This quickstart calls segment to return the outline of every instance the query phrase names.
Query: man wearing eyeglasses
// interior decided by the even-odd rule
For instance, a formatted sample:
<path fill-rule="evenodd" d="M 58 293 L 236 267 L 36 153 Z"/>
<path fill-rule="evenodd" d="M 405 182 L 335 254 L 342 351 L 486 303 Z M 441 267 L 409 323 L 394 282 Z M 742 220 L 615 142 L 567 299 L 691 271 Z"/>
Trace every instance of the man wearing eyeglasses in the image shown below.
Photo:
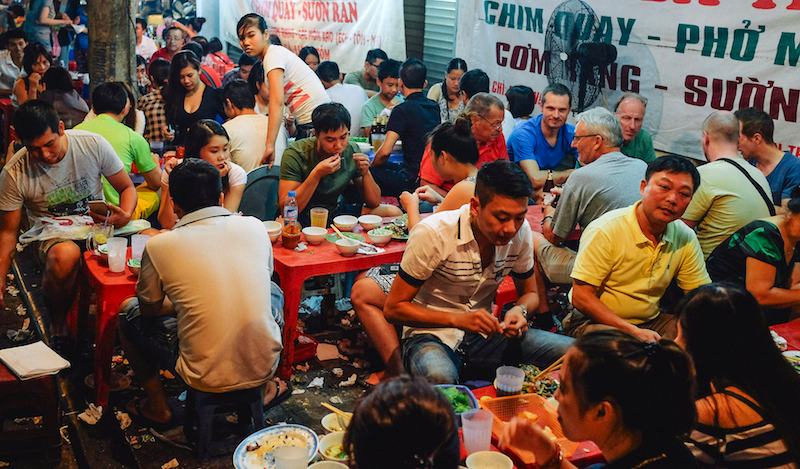
<path fill-rule="evenodd" d="M 571 284 L 571 275 L 577 252 L 561 245 L 577 226 L 586 227 L 594 220 L 609 211 L 631 205 L 640 199 L 639 184 L 644 178 L 647 166 L 643 161 L 625 156 L 619 148 L 623 140 L 621 126 L 616 116 L 604 108 L 597 107 L 579 114 L 571 147 L 578 151 L 581 167 L 572 174 L 563 187 L 557 209 L 547 204 L 544 208 L 544 217 L 542 223 L 542 234 L 534 233 L 534 247 L 538 265 L 550 281 L 560 284 Z"/>
<path fill-rule="evenodd" d="M 555 184 L 563 184 L 575 168 L 575 163 L 578 156 L 575 149 L 570 146 L 576 128 L 566 122 L 571 106 L 571 92 L 560 83 L 546 87 L 542 92 L 541 103 L 542 114 L 521 125 L 513 131 L 507 142 L 510 159 L 520 165 L 529 177 L 536 191 L 540 191 L 546 180 L 548 171 L 552 170 Z"/>
<path fill-rule="evenodd" d="M 364 65 L 363 71 L 354 71 L 346 74 L 343 83 L 357 85 L 364 89 L 369 98 L 380 92 L 380 87 L 377 82 L 378 74 L 378 68 L 383 61 L 388 60 L 386 52 L 381 49 L 373 49 L 368 51 Z"/>

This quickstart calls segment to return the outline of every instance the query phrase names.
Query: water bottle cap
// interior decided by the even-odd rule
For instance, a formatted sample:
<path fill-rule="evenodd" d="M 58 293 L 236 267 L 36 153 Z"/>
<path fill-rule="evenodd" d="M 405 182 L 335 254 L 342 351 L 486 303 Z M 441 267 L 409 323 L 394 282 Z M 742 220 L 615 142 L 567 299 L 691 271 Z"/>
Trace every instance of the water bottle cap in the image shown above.
<path fill-rule="evenodd" d="M 296 191 L 289 191 L 288 194 L 289 197 L 296 197 Z"/>

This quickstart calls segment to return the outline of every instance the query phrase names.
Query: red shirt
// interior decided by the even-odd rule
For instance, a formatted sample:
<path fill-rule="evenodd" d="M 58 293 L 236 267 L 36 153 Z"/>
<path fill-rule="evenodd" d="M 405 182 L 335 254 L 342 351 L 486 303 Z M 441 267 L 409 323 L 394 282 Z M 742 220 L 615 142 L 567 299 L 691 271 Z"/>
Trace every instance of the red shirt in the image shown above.
<path fill-rule="evenodd" d="M 508 160 L 508 156 L 505 139 L 504 135 L 500 132 L 496 139 L 484 145 L 479 147 L 479 158 L 476 166 L 479 168 L 486 163 L 500 159 Z M 429 143 L 425 149 L 421 162 L 420 169 L 420 179 L 423 179 L 448 191 L 455 185 L 452 181 L 444 181 L 432 165 L 432 151 Z"/>
<path fill-rule="evenodd" d="M 169 51 L 165 46 L 159 49 L 151 56 L 150 60 L 151 64 L 155 59 L 163 59 L 171 62 L 172 57 L 173 58 L 174 54 Z"/>

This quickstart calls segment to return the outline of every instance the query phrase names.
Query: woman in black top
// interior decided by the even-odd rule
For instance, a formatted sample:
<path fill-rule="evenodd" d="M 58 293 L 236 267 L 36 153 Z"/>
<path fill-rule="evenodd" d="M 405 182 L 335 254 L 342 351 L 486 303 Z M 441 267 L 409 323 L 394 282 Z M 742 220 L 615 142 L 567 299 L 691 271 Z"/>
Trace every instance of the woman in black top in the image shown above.
<path fill-rule="evenodd" d="M 170 74 L 166 91 L 166 115 L 168 123 L 173 126 L 175 132 L 174 141 L 175 145 L 183 145 L 188 128 L 195 122 L 204 119 L 211 119 L 221 122 L 224 115 L 222 91 L 206 86 L 200 79 L 201 64 L 196 55 L 190 51 L 181 51 L 173 57 L 170 67 Z"/>
<path fill-rule="evenodd" d="M 652 469 L 697 467 L 696 461 L 680 439 L 691 429 L 695 416 L 693 393 L 693 369 L 689 358 L 674 342 L 663 339 L 656 343 L 645 343 L 615 328 L 588 333 L 578 338 L 566 354 L 559 388 L 555 396 L 559 403 L 558 416 L 565 437 L 573 441 L 591 440 L 599 446 L 608 463 L 591 466 L 598 468 Z M 539 467 L 544 469 L 576 467 L 563 457 L 560 447 L 543 432 L 541 427 L 527 419 L 516 417 L 507 426 L 501 438 L 501 446 L 513 446 L 534 452 Z"/>

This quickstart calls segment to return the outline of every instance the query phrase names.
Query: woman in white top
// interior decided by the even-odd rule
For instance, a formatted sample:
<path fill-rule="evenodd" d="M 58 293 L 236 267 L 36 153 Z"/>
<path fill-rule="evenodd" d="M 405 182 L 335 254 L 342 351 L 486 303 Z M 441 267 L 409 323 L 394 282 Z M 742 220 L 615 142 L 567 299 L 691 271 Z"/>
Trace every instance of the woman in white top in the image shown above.
<path fill-rule="evenodd" d="M 449 122 L 453 123 L 465 108 L 465 101 L 464 96 L 460 91 L 459 85 L 461 77 L 468 69 L 466 62 L 462 59 L 458 58 L 454 58 L 449 62 L 444 79 L 441 83 L 434 84 L 430 89 L 427 96 L 431 100 L 436 101 L 440 109 L 440 117 L 442 122 Z"/>
<path fill-rule="evenodd" d="M 275 149 L 275 142 L 282 124 L 282 106 L 286 105 L 290 114 L 294 117 L 297 127 L 297 139 L 306 138 L 312 127 L 311 114 L 318 105 L 331 102 L 320 80 L 304 61 L 285 47 L 270 44 L 266 20 L 253 12 L 242 17 L 237 24 L 237 32 L 242 50 L 249 56 L 260 58 L 266 75 L 269 92 L 268 114 L 269 120 L 266 143 L 262 164 L 270 163 L 274 159 Z"/>
<path fill-rule="evenodd" d="M 224 200 L 222 205 L 232 212 L 237 212 L 247 180 L 246 172 L 238 165 L 231 162 L 228 150 L 229 137 L 223 126 L 211 119 L 204 119 L 197 122 L 190 127 L 187 135 L 185 152 L 186 158 L 200 158 L 212 164 L 219 170 L 222 180 Z M 169 193 L 169 175 L 174 167 L 183 161 L 174 158 L 165 163 L 165 169 L 162 173 L 162 200 L 159 208 L 158 219 L 163 228 L 172 229 L 177 221 L 172 199 Z"/>

